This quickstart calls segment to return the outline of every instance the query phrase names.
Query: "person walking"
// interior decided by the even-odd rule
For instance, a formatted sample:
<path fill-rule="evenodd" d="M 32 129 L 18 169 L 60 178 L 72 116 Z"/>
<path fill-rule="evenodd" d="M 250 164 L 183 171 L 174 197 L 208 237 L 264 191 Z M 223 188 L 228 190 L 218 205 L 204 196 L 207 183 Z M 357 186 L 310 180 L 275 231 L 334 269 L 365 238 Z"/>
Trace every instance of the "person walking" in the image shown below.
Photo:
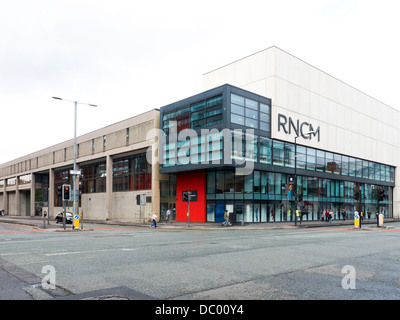
<path fill-rule="evenodd" d="M 298 209 L 296 209 L 296 221 L 300 223 L 301 225 L 301 220 L 300 213 Z"/>
<path fill-rule="evenodd" d="M 228 227 L 229 223 L 229 211 L 227 210 L 225 210 L 224 217 L 225 220 L 224 221 L 222 224 L 223 225 L 225 225 L 225 227 Z"/>
<path fill-rule="evenodd" d="M 345 209 L 342 209 L 342 215 L 344 222 L 346 219 L 346 214 Z"/>
<path fill-rule="evenodd" d="M 170 218 L 171 214 L 171 210 L 169 208 L 166 213 L 166 222 L 165 220 L 166 224 L 169 220 L 172 224 L 172 222 Z"/>
<path fill-rule="evenodd" d="M 333 213 L 332 208 L 329 212 L 329 222 L 331 223 L 333 219 Z"/>
<path fill-rule="evenodd" d="M 157 214 L 155 213 L 154 213 L 152 218 L 153 220 L 152 225 L 151 223 L 150 227 L 151 229 L 154 225 L 154 228 L 157 228 L 157 224 L 156 222 L 157 218 Z"/>

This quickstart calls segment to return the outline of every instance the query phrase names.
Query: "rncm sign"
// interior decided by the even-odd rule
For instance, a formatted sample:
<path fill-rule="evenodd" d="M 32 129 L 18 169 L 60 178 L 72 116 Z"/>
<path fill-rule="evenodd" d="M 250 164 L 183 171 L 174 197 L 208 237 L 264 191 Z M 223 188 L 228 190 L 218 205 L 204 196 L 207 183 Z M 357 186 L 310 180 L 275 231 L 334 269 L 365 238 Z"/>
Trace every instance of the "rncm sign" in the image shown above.
<path fill-rule="evenodd" d="M 288 117 L 282 114 L 278 114 L 278 132 L 280 132 L 282 128 L 282 130 L 287 134 L 292 135 L 292 129 L 299 138 L 300 134 L 304 139 L 308 139 L 311 140 L 313 136 L 318 138 L 318 143 L 320 140 L 320 126 L 316 129 L 314 129 L 313 125 L 307 122 L 302 122 L 301 124 L 299 120 L 294 121 L 290 116 L 288 119 Z M 310 132 L 313 132 L 310 134 L 306 134 Z"/>

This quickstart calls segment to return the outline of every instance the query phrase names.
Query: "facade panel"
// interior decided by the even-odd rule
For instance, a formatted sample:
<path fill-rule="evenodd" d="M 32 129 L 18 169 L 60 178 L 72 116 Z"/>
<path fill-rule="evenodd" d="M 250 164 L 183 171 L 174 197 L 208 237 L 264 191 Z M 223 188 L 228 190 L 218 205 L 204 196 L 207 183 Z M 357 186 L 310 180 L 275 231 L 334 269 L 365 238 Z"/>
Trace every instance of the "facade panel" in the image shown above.
<path fill-rule="evenodd" d="M 400 112 L 369 96 L 276 47 L 272 47 L 208 73 L 204 75 L 204 89 L 207 90 L 211 87 L 225 83 L 231 84 L 246 89 L 254 83 L 260 81 L 260 75 L 252 77 L 231 77 L 235 72 L 228 73 L 224 70 L 240 70 L 244 73 L 243 66 L 253 63 L 265 57 L 266 63 L 274 63 L 274 69 L 270 72 L 266 72 L 262 78 L 271 82 L 270 86 L 263 86 L 254 87 L 255 93 L 271 98 L 272 104 L 272 125 L 271 138 L 294 143 L 296 133 L 287 133 L 283 130 L 279 130 L 279 115 L 284 115 L 293 119 L 313 124 L 314 128 L 319 126 L 321 136 L 319 141 L 315 139 L 298 139 L 297 143 L 307 146 L 374 162 L 381 163 L 397 168 L 400 163 L 400 146 L 398 142 L 400 135 L 400 129 L 394 119 L 399 119 Z M 399 218 L 400 208 L 400 188 L 394 187 L 394 215 Z M 400 182 L 400 177 L 396 174 L 396 187 Z M 258 62 L 261 71 L 265 64 Z"/>

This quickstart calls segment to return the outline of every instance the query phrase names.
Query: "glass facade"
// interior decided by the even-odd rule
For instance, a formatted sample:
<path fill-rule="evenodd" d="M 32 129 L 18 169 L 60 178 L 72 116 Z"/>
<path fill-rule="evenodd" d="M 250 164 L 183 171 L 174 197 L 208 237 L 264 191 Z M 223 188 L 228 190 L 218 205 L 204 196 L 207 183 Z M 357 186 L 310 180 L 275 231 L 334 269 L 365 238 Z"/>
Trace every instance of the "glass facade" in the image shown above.
<path fill-rule="evenodd" d="M 294 221 L 294 216 L 295 198 L 293 193 L 289 192 L 290 188 L 292 175 L 283 173 L 262 171 L 255 170 L 252 174 L 244 176 L 240 175 L 235 175 L 234 171 L 218 170 L 209 170 L 207 174 L 207 221 L 213 222 L 218 220 L 218 207 L 225 208 L 231 206 L 236 215 L 236 222 L 264 222 Z M 350 181 L 320 178 L 308 176 L 297 176 L 298 195 L 301 200 L 298 204 L 303 220 L 321 220 L 323 212 L 333 209 L 334 219 L 353 219 L 355 207 L 359 208 L 360 212 L 364 212 L 367 220 L 368 218 L 367 212 L 371 212 L 370 219 L 376 218 L 376 212 L 381 212 L 387 217 L 393 217 L 392 206 L 393 200 L 392 187 L 383 187 L 385 194 L 383 201 L 378 201 L 378 191 L 381 186 L 370 184 L 358 183 Z M 342 215 L 344 209 L 346 215 Z"/>
<path fill-rule="evenodd" d="M 270 132 L 270 105 L 263 103 L 257 101 L 252 99 L 246 98 L 237 94 L 231 93 L 231 123 L 254 129 L 259 129 L 265 131 Z"/>
<path fill-rule="evenodd" d="M 303 218 L 309 220 L 319 220 L 323 210 L 332 209 L 337 218 L 344 218 L 341 214 L 344 208 L 346 213 L 345 217 L 350 218 L 355 207 L 364 212 L 384 212 L 387 217 L 393 217 L 392 192 L 395 179 L 395 168 L 391 166 L 332 152 L 279 140 L 271 139 L 271 100 L 264 97 L 258 96 L 243 90 L 226 85 L 218 89 L 223 93 L 213 95 L 209 98 L 203 95 L 197 101 L 195 96 L 189 102 L 185 101 L 161 109 L 160 124 L 166 135 L 165 144 L 161 147 L 162 161 L 160 167 L 160 173 L 171 173 L 195 170 L 207 170 L 207 206 L 206 213 L 207 221 L 219 221 L 225 208 L 235 214 L 237 221 L 251 222 L 292 221 L 295 202 L 294 195 L 288 193 L 290 186 L 290 180 L 297 176 L 297 194 L 302 197 L 298 204 L 303 214 Z M 193 129 L 193 135 L 187 137 L 185 141 L 170 140 L 171 127 L 177 135 L 184 129 Z M 238 175 L 235 169 L 245 161 L 254 163 L 254 168 L 249 175 Z M 385 189 L 385 200 L 378 202 L 377 197 L 379 188 Z M 210 129 L 206 134 L 200 133 L 200 129 Z"/>

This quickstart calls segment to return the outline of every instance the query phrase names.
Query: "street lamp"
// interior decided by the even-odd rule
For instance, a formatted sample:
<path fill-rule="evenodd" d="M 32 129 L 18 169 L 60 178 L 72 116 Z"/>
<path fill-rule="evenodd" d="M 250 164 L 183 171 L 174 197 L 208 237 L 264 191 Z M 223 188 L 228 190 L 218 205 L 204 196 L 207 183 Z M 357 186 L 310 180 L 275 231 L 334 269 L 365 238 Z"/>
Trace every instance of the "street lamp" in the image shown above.
<path fill-rule="evenodd" d="M 79 212 L 79 196 L 77 199 L 76 194 L 76 176 L 80 174 L 76 174 L 76 169 L 77 147 L 77 140 L 76 136 L 77 130 L 77 105 L 80 104 L 85 104 L 93 107 L 97 107 L 97 105 L 86 103 L 82 103 L 77 101 L 73 101 L 65 99 L 58 97 L 52 97 L 52 98 L 57 100 L 61 100 L 74 103 L 74 150 L 73 179 L 73 210 L 74 220 L 76 215 L 77 207 Z"/>
<path fill-rule="evenodd" d="M 297 227 L 297 209 L 298 203 L 297 184 L 297 138 L 299 138 L 298 134 L 296 137 L 295 135 L 295 165 L 294 176 L 295 174 L 294 181 L 294 186 L 295 204 L 295 210 L 294 214 L 295 220 L 295 224 Z M 310 131 L 301 135 L 304 137 L 312 134 L 316 131 Z"/>

